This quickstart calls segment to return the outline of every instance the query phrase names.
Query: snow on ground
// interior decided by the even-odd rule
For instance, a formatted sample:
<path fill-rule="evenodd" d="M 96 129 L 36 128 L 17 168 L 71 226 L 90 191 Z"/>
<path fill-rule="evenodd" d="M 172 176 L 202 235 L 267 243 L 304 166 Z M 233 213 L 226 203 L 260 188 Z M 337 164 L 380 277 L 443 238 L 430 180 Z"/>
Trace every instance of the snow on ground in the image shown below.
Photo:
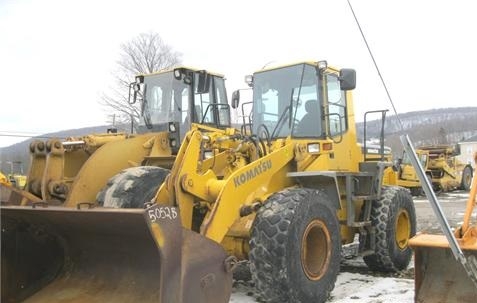
<path fill-rule="evenodd" d="M 375 277 L 375 276 L 344 272 L 339 274 L 334 289 L 328 302 L 341 303 L 347 303 L 351 302 L 356 303 L 410 303 L 414 302 L 414 281 L 410 279 L 395 278 L 387 277 Z M 244 283 L 236 283 L 231 298 L 230 303 L 250 303 L 261 302 L 257 300 L 252 287 Z"/>
<path fill-rule="evenodd" d="M 330 298 L 327 302 L 332 303 L 414 303 L 414 280 L 412 279 L 414 270 L 414 259 L 412 258 L 407 270 L 400 273 L 392 274 L 375 273 L 369 270 L 361 257 L 358 253 L 358 238 L 356 238 L 354 243 L 342 246 L 342 255 L 339 274 Z M 251 303 L 260 302 L 253 286 L 251 282 L 235 281 L 231 298 L 229 303 Z"/>
<path fill-rule="evenodd" d="M 383 277 L 377 277 L 353 273 L 341 273 L 338 277 L 334 290 L 331 295 L 329 302 L 343 303 L 347 302 L 366 303 L 396 302 L 403 303 L 410 303 L 414 302 L 414 280 L 397 278 Z"/>

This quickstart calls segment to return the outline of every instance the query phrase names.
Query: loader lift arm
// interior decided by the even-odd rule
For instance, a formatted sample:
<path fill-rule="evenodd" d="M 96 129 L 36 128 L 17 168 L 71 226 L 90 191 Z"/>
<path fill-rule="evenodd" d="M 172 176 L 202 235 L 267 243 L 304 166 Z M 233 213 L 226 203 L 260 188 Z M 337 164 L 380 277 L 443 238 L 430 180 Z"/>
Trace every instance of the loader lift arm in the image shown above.
<path fill-rule="evenodd" d="M 274 180 L 287 180 L 286 175 L 288 171 L 287 167 L 294 158 L 294 144 L 291 143 L 258 159 L 255 147 L 250 141 L 244 140 L 242 135 L 235 129 L 220 130 L 198 125 L 194 125 L 185 140 L 186 144 L 182 145 L 170 175 L 161 187 L 156 196 L 156 202 L 160 204 L 177 205 L 181 211 L 182 225 L 188 228 L 192 227 L 194 207 L 204 209 L 207 213 L 198 231 L 204 236 L 220 243 L 234 222 L 241 217 L 241 210 L 261 201 L 257 201 L 252 197 L 262 197 L 274 192 L 279 188 L 284 181 L 274 182 Z M 212 152 L 214 156 L 208 159 L 204 158 L 197 159 L 197 155 L 204 155 L 205 152 Z"/>

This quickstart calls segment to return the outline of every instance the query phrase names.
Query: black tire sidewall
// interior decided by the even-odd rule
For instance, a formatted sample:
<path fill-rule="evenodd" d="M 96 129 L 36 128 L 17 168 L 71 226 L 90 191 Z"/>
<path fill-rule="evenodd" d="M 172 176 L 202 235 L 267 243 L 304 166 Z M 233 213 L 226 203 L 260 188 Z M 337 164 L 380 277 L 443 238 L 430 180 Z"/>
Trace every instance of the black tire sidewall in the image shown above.
<path fill-rule="evenodd" d="M 323 203 L 328 200 L 327 196 L 322 193 L 315 190 L 308 190 L 308 199 L 315 202 L 308 205 L 305 203 L 298 204 L 295 210 L 295 218 L 290 227 L 290 231 L 288 237 L 288 245 L 291 249 L 287 255 L 287 270 L 289 274 L 290 284 L 294 286 L 292 290 L 295 294 L 294 297 L 303 302 L 308 302 L 315 298 L 320 298 L 318 302 L 327 300 L 329 295 L 333 288 L 339 271 L 340 261 L 341 240 L 339 224 L 336 218 L 336 212 Z M 319 281 L 311 281 L 305 274 L 303 270 L 300 257 L 301 255 L 302 237 L 308 224 L 317 219 L 322 221 L 328 229 L 328 233 L 330 237 L 331 250 L 331 254 L 329 259 L 328 270 Z"/>
<path fill-rule="evenodd" d="M 399 211 L 404 209 L 407 213 L 411 224 L 410 238 L 415 235 L 416 231 L 416 223 L 416 218 L 414 206 L 412 203 L 412 198 L 408 198 L 404 189 L 397 189 L 396 195 L 394 195 L 390 208 L 390 213 L 389 217 L 392 218 L 388 221 L 387 234 L 389 251 L 389 255 L 392 260 L 393 266 L 398 270 L 404 270 L 408 265 L 412 256 L 412 249 L 408 246 L 402 250 L 396 243 L 396 229 Z"/>
<path fill-rule="evenodd" d="M 412 198 L 409 192 L 403 188 L 390 186 L 383 188 L 382 199 L 373 203 L 372 216 L 372 223 L 376 230 L 376 245 L 374 254 L 364 257 L 365 262 L 372 270 L 386 272 L 393 272 L 405 269 L 409 264 L 413 253 L 408 244 L 403 250 L 396 244 L 396 224 L 398 219 L 398 215 L 401 210 L 406 210 L 410 223 L 410 238 L 416 234 L 416 217 L 415 210 Z"/>
<path fill-rule="evenodd" d="M 268 302 L 325 302 L 334 286 L 339 269 L 341 245 L 339 223 L 334 209 L 328 206 L 328 197 L 323 193 L 312 189 L 295 188 L 282 191 L 269 197 L 262 208 L 258 211 L 257 216 L 252 227 L 250 244 L 251 248 L 250 257 L 252 276 L 261 297 Z M 324 223 L 330 236 L 331 250 L 327 272 L 317 281 L 310 281 L 301 267 L 301 251 L 303 234 L 308 224 L 317 219 Z"/>

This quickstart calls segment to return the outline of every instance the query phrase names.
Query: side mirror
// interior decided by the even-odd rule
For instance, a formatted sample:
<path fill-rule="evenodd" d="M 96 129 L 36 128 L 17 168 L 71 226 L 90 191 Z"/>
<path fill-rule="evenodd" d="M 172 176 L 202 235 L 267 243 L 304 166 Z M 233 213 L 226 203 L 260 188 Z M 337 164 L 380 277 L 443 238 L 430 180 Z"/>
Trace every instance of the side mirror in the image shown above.
<path fill-rule="evenodd" d="M 339 75 L 341 90 L 351 90 L 355 89 L 356 85 L 356 71 L 353 69 L 341 69 L 340 72 L 340 77 Z"/>
<path fill-rule="evenodd" d="M 133 104 L 136 103 L 138 94 L 140 93 L 141 89 L 141 84 L 145 83 L 144 82 L 144 76 L 140 75 L 141 76 L 136 76 L 136 81 L 129 84 L 129 93 L 128 102 L 129 104 Z"/>
<path fill-rule="evenodd" d="M 129 91 L 128 102 L 129 104 L 133 104 L 136 103 L 137 95 L 137 93 L 139 89 L 138 84 L 135 82 L 133 82 L 129 84 Z"/>
<path fill-rule="evenodd" d="M 232 100 L 231 107 L 234 109 L 238 108 L 240 99 L 240 92 L 241 91 L 237 90 L 232 93 Z"/>
<path fill-rule="evenodd" d="M 209 92 L 210 82 L 210 75 L 204 70 L 202 70 L 197 72 L 197 87 L 196 92 L 200 94 L 207 93 Z"/>

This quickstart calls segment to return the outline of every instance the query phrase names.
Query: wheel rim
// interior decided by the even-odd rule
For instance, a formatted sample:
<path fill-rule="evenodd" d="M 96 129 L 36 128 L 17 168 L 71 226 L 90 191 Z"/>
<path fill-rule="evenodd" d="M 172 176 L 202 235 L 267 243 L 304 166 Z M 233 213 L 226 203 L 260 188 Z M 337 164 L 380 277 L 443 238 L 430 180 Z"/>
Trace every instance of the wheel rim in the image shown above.
<path fill-rule="evenodd" d="M 331 240 L 329 232 L 325 224 L 319 220 L 313 220 L 306 228 L 302 238 L 301 253 L 301 261 L 302 267 L 307 277 L 311 280 L 319 280 L 327 271 L 331 253 Z"/>
<path fill-rule="evenodd" d="M 404 209 L 401 209 L 398 214 L 397 220 L 396 223 L 396 242 L 397 246 L 401 249 L 403 249 L 407 248 L 411 232 L 411 224 L 408 212 Z"/>

